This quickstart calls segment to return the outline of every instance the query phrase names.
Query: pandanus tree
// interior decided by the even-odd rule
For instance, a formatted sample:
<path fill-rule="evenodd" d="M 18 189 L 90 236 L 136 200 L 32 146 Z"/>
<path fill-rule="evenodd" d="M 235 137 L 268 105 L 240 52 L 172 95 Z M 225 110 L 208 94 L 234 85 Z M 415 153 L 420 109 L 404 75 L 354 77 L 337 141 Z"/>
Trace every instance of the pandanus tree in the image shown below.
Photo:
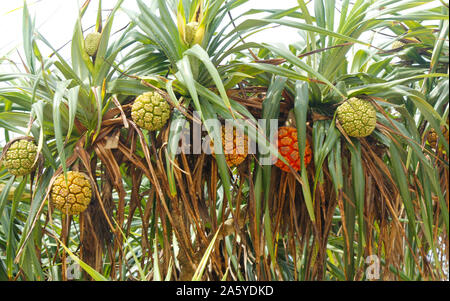
<path fill-rule="evenodd" d="M 8 142 L 3 149 L 0 176 L 0 279 L 67 279 L 70 258 L 83 268 L 82 279 L 141 280 L 425 280 L 448 279 L 448 133 L 448 4 L 430 1 L 314 1 L 308 4 L 301 0 L 291 9 L 252 10 L 236 16 L 235 11 L 249 1 L 241 0 L 137 0 L 137 11 L 127 10 L 119 0 L 104 20 L 101 0 L 94 30 L 83 30 L 83 18 L 91 1 L 81 6 L 70 44 L 70 58 L 63 57 L 36 28 L 25 4 L 23 11 L 23 39 L 24 69 L 0 74 L 0 123 Z M 251 36 L 269 28 L 295 28 L 299 32 L 282 45 L 253 41 Z M 131 20 L 125 28 L 113 32 L 114 17 L 119 9 Z M 41 53 L 41 45 L 51 49 L 51 55 Z M 374 264 L 381 268 L 374 274 L 367 269 Z M 228 123 L 235 128 L 227 133 Z M 12 139 L 10 132 L 21 136 Z"/>

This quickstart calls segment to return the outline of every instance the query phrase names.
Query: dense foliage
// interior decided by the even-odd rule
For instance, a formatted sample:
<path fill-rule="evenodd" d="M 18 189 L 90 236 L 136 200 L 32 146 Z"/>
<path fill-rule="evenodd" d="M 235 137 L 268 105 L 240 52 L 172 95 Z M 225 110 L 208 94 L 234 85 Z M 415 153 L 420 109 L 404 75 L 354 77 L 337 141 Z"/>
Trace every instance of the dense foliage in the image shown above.
<path fill-rule="evenodd" d="M 448 280 L 449 240 L 449 148 L 448 137 L 449 89 L 449 6 L 444 1 L 380 0 L 298 0 L 298 6 L 288 9 L 252 10 L 236 16 L 235 10 L 243 4 L 257 0 L 137 0 L 138 11 L 121 10 L 122 0 L 104 17 L 101 0 L 96 8 L 87 0 L 80 9 L 70 42 L 70 57 L 63 57 L 37 29 L 25 3 L 23 10 L 23 48 L 18 49 L 24 65 L 1 68 L 12 63 L 7 56 L 0 57 L 0 130 L 6 139 L 1 159 L 5 159 L 9 147 L 24 136 L 38 147 L 32 173 L 15 177 L 3 163 L 0 169 L 0 280 L 65 280 L 70 279 L 133 280 Z M 202 139 L 221 140 L 221 134 L 207 120 L 229 121 L 258 146 L 235 166 L 220 152 L 220 142 L 214 155 L 192 151 L 178 152 L 179 139 L 203 123 Z M 296 135 L 284 142 L 299 163 L 295 169 L 261 164 L 265 159 L 279 156 L 276 146 L 268 143 L 272 134 L 269 125 L 257 121 L 278 119 L 278 126 L 296 127 Z M 287 37 L 285 45 L 249 41 L 254 34 L 273 27 L 282 32 L 284 28 L 298 29 L 298 35 Z M 93 186 L 80 200 L 89 206 L 80 214 L 64 214 L 55 201 L 74 204 L 81 189 Z M 64 177 L 70 171 L 83 173 L 81 184 L 64 191 Z M 115 33 L 111 30 L 117 10 L 127 15 L 131 23 Z M 95 29 L 85 30 L 95 21 L 82 19 L 87 9 L 99 9 Z M 159 118 L 169 103 L 171 112 L 167 124 Z M 74 266 L 81 266 L 82 272 L 73 277 Z M 132 113 L 133 102 L 139 98 L 139 107 Z"/>

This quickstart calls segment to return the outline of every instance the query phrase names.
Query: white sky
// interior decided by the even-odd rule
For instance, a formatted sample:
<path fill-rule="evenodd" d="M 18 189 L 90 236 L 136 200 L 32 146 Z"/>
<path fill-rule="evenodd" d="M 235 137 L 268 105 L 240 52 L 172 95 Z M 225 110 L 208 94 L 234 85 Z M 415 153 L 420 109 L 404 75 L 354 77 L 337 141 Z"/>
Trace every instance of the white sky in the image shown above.
<path fill-rule="evenodd" d="M 34 17 L 37 30 L 44 36 L 56 50 L 71 40 L 80 5 L 81 6 L 86 0 L 26 0 L 32 18 Z M 14 61 L 16 65 L 20 66 L 21 62 L 16 50 L 17 48 L 23 56 L 22 33 L 22 26 L 23 6 L 24 0 L 0 0 L 0 26 L 1 30 L 0 47 L 0 57 L 6 56 Z M 275 5 L 273 0 L 250 0 L 249 3 L 244 4 L 233 12 L 233 18 L 251 9 L 266 9 L 275 7 L 279 9 L 287 8 L 291 8 L 297 5 L 297 0 L 277 0 Z M 297 35 L 296 30 L 287 28 L 282 30 L 272 29 L 267 30 L 252 37 L 252 40 L 260 41 L 283 42 L 287 43 L 292 41 L 292 38 L 288 38 L 288 35 Z M 82 20 L 84 29 L 94 25 L 97 17 L 98 0 L 92 0 L 90 5 Z M 129 19 L 125 12 L 119 10 L 116 14 L 113 26 L 113 30 L 121 28 L 129 22 Z M 102 7 L 104 11 L 103 19 L 110 13 L 106 9 L 111 9 L 116 4 L 116 0 L 103 0 Z M 139 11 L 135 0 L 125 0 L 122 5 L 123 8 Z M 70 43 L 59 52 L 65 57 L 70 57 Z M 12 70 L 8 62 L 4 62 L 0 65 L 0 69 L 7 72 Z M 42 43 L 38 44 L 44 56 L 52 53 Z M 0 129 L 0 145 L 4 145 L 4 132 Z M 13 137 L 15 133 L 10 133 Z"/>
<path fill-rule="evenodd" d="M 78 9 L 86 0 L 28 0 L 27 4 L 29 8 L 31 16 L 36 18 L 36 23 L 38 31 L 48 40 L 53 47 L 58 48 L 70 40 L 73 32 L 73 27 L 77 18 Z M 22 14 L 23 0 L 0 0 L 0 28 L 2 28 L 0 43 L 0 56 L 10 53 L 15 48 L 22 50 Z M 233 17 L 235 17 L 241 13 L 254 8 L 274 8 L 274 0 L 251 0 L 236 10 Z M 273 30 L 264 31 L 259 37 L 264 37 L 265 40 L 275 42 L 287 41 L 286 34 L 295 34 L 295 30 L 288 30 L 282 32 Z M 92 0 L 87 12 L 83 18 L 83 29 L 95 24 L 97 10 L 98 4 L 98 0 Z M 114 28 L 119 29 L 128 23 L 128 17 L 124 12 L 119 10 L 115 17 L 114 24 Z M 297 5 L 297 0 L 277 0 L 275 7 L 280 9 L 293 7 Z M 122 7 L 136 11 L 138 11 L 137 5 L 135 0 L 125 0 Z M 103 0 L 102 5 L 104 10 L 112 8 L 115 4 L 117 0 Z M 110 13 L 106 11 L 103 15 L 104 18 Z"/>
<path fill-rule="evenodd" d="M 37 29 L 49 42 L 56 49 L 70 41 L 73 33 L 73 28 L 76 21 L 79 8 L 86 0 L 26 0 L 30 11 L 31 16 L 36 18 Z M 22 52 L 22 9 L 24 0 L 0 0 L 0 26 L 1 30 L 0 47 L 0 57 L 7 56 L 12 59 L 18 64 L 20 64 L 20 60 L 17 55 L 15 48 Z M 297 36 L 297 30 L 287 27 L 283 27 L 281 31 L 280 28 L 265 30 L 247 39 L 259 42 L 282 43 L 288 44 L 294 42 Z M 272 8 L 283 9 L 294 7 L 298 5 L 297 0 L 252 0 L 238 8 L 233 13 L 233 18 L 251 9 L 268 9 Z M 98 4 L 98 0 L 92 0 L 88 10 L 82 19 L 83 25 L 83 30 L 95 24 Z M 128 23 L 129 19 L 125 12 L 119 10 L 115 17 L 113 30 L 121 28 Z M 138 11 L 136 0 L 125 0 L 122 5 L 123 8 Z M 116 4 L 116 0 L 103 0 L 103 10 L 111 9 Z M 59 52 L 65 57 L 70 57 L 70 43 Z M 50 54 L 50 50 L 46 49 L 41 43 L 39 46 L 44 55 Z M 423 7 L 442 5 L 436 0 L 434 4 L 422 6 Z M 103 16 L 105 19 L 109 12 L 104 10 Z M 6 63 L 0 65 L 0 70 L 4 70 Z M 309 2 L 309 6 L 313 5 L 314 1 Z M 144 0 L 144 2 L 149 2 L 152 0 Z M 254 18 L 258 16 L 251 16 Z"/>
<path fill-rule="evenodd" d="M 73 32 L 73 28 L 77 18 L 79 8 L 86 0 L 27 0 L 27 4 L 32 17 L 35 17 L 37 30 L 46 38 L 56 50 L 71 40 Z M 0 47 L 0 58 L 6 56 L 11 59 L 20 66 L 20 59 L 17 54 L 16 48 L 23 54 L 22 37 L 22 22 L 23 6 L 24 0 L 0 0 L 0 26 L 1 30 Z M 280 28 L 266 30 L 251 37 L 247 41 L 251 40 L 259 42 L 282 43 L 288 44 L 297 40 L 297 30 L 291 28 L 283 27 L 281 31 Z M 273 8 L 282 9 L 291 8 L 298 5 L 297 0 L 251 0 L 237 9 L 233 13 L 233 18 L 251 9 L 269 9 Z M 98 0 L 92 0 L 89 8 L 83 18 L 83 30 L 95 24 L 98 4 Z M 129 19 L 125 12 L 119 10 L 115 17 L 113 30 L 121 28 L 128 23 Z M 125 0 L 122 7 L 135 11 L 138 11 L 136 0 Z M 103 10 L 111 9 L 116 4 L 116 0 L 103 0 Z M 65 57 L 70 58 L 70 43 L 59 52 Z M 3 62 L 0 66 L 0 71 L 11 71 L 7 62 Z M 47 49 L 40 42 L 39 46 L 44 56 L 52 53 Z M 0 130 L 0 145 L 4 144 L 3 130 Z M 110 13 L 106 10 L 103 15 L 104 18 Z M 151 0 L 144 0 L 145 3 Z M 314 4 L 312 0 L 310 4 Z"/>

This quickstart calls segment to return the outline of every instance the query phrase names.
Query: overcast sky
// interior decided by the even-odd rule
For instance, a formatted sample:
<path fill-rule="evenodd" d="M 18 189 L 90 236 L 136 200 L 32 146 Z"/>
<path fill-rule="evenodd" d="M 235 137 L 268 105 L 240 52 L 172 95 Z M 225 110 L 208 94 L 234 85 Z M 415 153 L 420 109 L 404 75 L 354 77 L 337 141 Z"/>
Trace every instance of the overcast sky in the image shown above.
<path fill-rule="evenodd" d="M 71 39 L 73 32 L 73 28 L 77 18 L 79 8 L 86 0 L 26 0 L 31 16 L 34 17 L 37 29 L 49 42 L 56 49 L 67 43 Z M 16 49 L 23 54 L 22 37 L 22 30 L 23 0 L 0 0 L 0 26 L 1 30 L 0 49 L 0 57 L 6 56 L 14 61 L 17 65 L 21 65 Z M 279 9 L 287 8 L 291 8 L 297 5 L 297 0 L 276 0 L 276 7 L 273 0 L 251 0 L 234 11 L 234 17 L 251 9 L 266 9 L 275 7 Z M 283 29 L 283 31 L 274 29 L 265 31 L 251 38 L 258 41 L 284 42 L 287 43 L 292 41 L 292 35 L 297 35 L 296 30 L 292 29 Z M 88 10 L 82 20 L 84 29 L 95 24 L 98 4 L 98 0 L 92 0 Z M 125 12 L 119 10 L 115 17 L 113 30 L 121 28 L 129 22 L 129 19 Z M 122 6 L 127 9 L 138 11 L 137 5 L 135 0 L 125 0 Z M 102 5 L 104 10 L 110 9 L 116 4 L 116 0 L 103 0 Z M 59 52 L 65 57 L 70 57 L 70 43 Z M 45 56 L 51 53 L 44 45 L 39 44 L 40 49 Z M 8 62 L 4 62 L 0 67 L 0 70 L 9 71 Z M 0 132 L 0 145 L 4 144 L 4 134 L 2 129 Z M 105 11 L 103 17 L 105 18 L 110 12 Z"/>
<path fill-rule="evenodd" d="M 86 0 L 27 0 L 27 4 L 29 8 L 31 16 L 35 17 L 37 30 L 46 38 L 56 50 L 71 40 L 73 32 L 73 28 L 77 18 L 79 8 Z M 16 48 L 23 54 L 22 37 L 22 28 L 23 0 L 0 0 L 0 26 L 1 30 L 0 47 L 0 57 L 6 56 L 14 61 L 17 65 L 21 65 Z M 288 44 L 296 41 L 298 33 L 295 29 L 284 27 L 282 29 L 278 28 L 263 31 L 246 40 L 251 40 L 259 42 L 282 43 Z M 233 16 L 235 17 L 251 9 L 271 9 L 275 8 L 280 9 L 292 8 L 298 5 L 297 0 L 252 0 L 233 11 Z M 84 29 L 95 24 L 98 4 L 98 0 L 92 0 L 88 10 L 82 20 Z M 121 28 L 129 22 L 129 19 L 125 12 L 119 10 L 116 15 L 113 30 Z M 132 10 L 138 11 L 136 0 L 125 0 L 122 7 Z M 117 0 L 103 0 L 103 10 L 111 9 L 115 4 Z M 65 57 L 70 58 L 70 43 L 59 52 Z M 7 61 L 0 65 L 0 71 L 10 71 Z M 40 49 L 44 55 L 48 55 L 52 53 L 41 44 L 39 44 Z M 0 130 L 0 146 L 4 142 L 3 138 L 3 130 Z M 430 6 L 440 5 L 438 1 Z M 105 12 L 103 16 L 106 17 L 109 12 Z M 309 5 L 313 5 L 313 0 Z M 143 0 L 146 2 L 151 0 Z"/>
<path fill-rule="evenodd" d="M 66 43 L 71 39 L 79 8 L 86 0 L 27 0 L 27 2 L 31 15 L 35 17 L 38 31 L 57 49 Z M 16 47 L 22 52 L 22 22 L 23 4 L 24 0 L 0 0 L 0 26 L 1 30 L 0 49 L 0 57 L 7 55 L 19 64 L 21 60 L 17 57 L 15 49 Z M 271 43 L 291 43 L 297 40 L 297 31 L 291 28 L 283 27 L 281 31 L 280 28 L 265 30 L 253 36 L 247 40 L 270 42 Z M 234 18 L 250 9 L 271 9 L 275 8 L 280 9 L 292 8 L 298 5 L 297 0 L 250 0 L 245 4 L 238 8 L 233 13 Z M 92 0 L 88 10 L 82 20 L 84 29 L 95 24 L 98 0 Z M 113 30 L 121 28 L 128 23 L 129 19 L 125 12 L 119 10 L 116 15 Z M 138 11 L 136 0 L 125 0 L 121 6 L 127 9 Z M 106 10 L 112 8 L 116 4 L 116 0 L 103 0 L 103 9 Z M 61 54 L 66 57 L 70 56 L 70 43 L 62 49 Z M 438 0 L 428 5 L 422 6 L 422 8 L 441 5 Z M 50 54 L 50 50 L 46 53 L 44 46 L 40 44 L 41 50 L 44 54 Z M 308 6 L 313 6 L 314 1 L 310 1 Z M 5 65 L 0 65 L 0 70 L 4 69 Z M 109 12 L 105 12 L 103 16 L 106 17 Z M 142 0 L 148 2 L 152 0 Z"/>
<path fill-rule="evenodd" d="M 36 17 L 37 30 L 56 48 L 58 48 L 70 40 L 73 32 L 73 27 L 77 18 L 78 9 L 84 2 L 84 0 L 28 0 L 27 2 L 31 15 Z M 23 0 L 0 0 L 0 28 L 2 28 L 0 43 L 0 55 L 4 55 L 8 53 L 17 46 L 21 50 Z M 235 11 L 236 16 L 241 13 L 254 8 L 274 8 L 274 0 L 251 0 Z M 286 35 L 291 34 L 295 34 L 295 30 L 287 30 L 279 31 L 269 30 L 258 36 L 268 41 L 277 42 L 286 41 Z M 88 27 L 95 24 L 98 0 L 92 0 L 88 10 L 83 18 L 83 24 L 84 28 Z M 116 15 L 114 25 L 117 29 L 126 25 L 129 20 L 128 16 L 121 10 Z M 297 5 L 297 0 L 277 0 L 275 7 L 280 9 L 285 8 L 291 8 Z M 137 11 L 137 5 L 135 0 L 125 0 L 122 7 Z M 103 9 L 110 9 L 115 5 L 116 0 L 103 0 Z M 104 12 L 105 18 L 109 12 Z"/>

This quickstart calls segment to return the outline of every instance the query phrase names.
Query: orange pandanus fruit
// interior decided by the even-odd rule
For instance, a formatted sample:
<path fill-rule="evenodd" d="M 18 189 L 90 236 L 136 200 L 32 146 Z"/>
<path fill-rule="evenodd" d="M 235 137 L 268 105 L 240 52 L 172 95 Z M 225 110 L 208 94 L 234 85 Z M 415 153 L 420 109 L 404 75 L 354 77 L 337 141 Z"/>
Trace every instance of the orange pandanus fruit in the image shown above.
<path fill-rule="evenodd" d="M 431 147 L 436 148 L 438 143 L 439 137 L 435 130 L 432 127 L 427 136 L 427 141 L 430 145 Z M 449 131 L 445 126 L 441 126 L 440 128 L 444 136 L 444 137 L 448 144 L 449 142 Z M 447 123 L 448 125 L 448 121 L 447 119 Z"/>
<path fill-rule="evenodd" d="M 235 128 L 233 128 L 233 132 L 229 131 L 229 133 L 226 132 L 226 127 L 223 126 L 221 131 L 222 141 L 224 152 L 225 157 L 227 164 L 231 167 L 240 165 L 244 161 L 248 154 L 248 139 L 247 135 L 246 135 Z M 212 139 L 210 145 L 212 152 L 213 157 L 214 155 L 214 147 Z"/>
<path fill-rule="evenodd" d="M 293 168 L 296 171 L 300 170 L 301 165 L 300 162 L 300 156 L 299 152 L 298 145 L 297 129 L 293 127 L 280 127 L 278 131 L 277 137 L 278 143 L 278 151 Z M 306 145 L 305 149 L 304 160 L 305 166 L 307 166 L 311 160 L 312 156 L 312 152 L 308 140 L 306 140 Z M 290 170 L 289 166 L 279 159 L 275 162 L 275 165 L 284 171 L 289 172 Z"/>

